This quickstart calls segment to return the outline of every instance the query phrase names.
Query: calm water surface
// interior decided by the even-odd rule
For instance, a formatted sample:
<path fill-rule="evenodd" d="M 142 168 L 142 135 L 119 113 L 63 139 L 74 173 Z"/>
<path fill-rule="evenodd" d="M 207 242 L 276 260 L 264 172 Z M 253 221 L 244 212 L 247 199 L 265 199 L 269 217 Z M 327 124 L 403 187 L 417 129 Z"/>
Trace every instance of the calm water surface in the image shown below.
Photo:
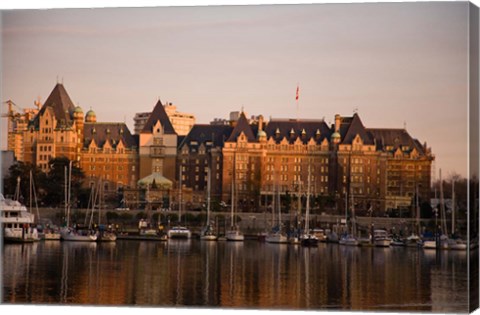
<path fill-rule="evenodd" d="M 33 304 L 64 304 L 150 306 L 197 306 L 266 309 L 320 309 L 355 310 L 410 310 L 442 312 L 466 312 L 468 307 L 467 288 L 467 253 L 403 248 L 366 248 L 341 246 L 334 244 L 321 244 L 316 248 L 304 248 L 296 245 L 272 244 L 249 241 L 243 243 L 187 241 L 164 242 L 120 241 L 109 244 L 62 242 L 55 241 L 21 245 L 5 244 L 3 248 L 3 303 Z"/>

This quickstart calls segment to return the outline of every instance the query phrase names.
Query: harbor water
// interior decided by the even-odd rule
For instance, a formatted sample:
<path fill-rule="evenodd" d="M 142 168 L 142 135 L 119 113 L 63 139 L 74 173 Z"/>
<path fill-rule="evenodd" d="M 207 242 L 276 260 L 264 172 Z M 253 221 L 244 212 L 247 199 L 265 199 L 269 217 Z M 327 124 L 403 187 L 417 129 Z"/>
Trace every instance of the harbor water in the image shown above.
<path fill-rule="evenodd" d="M 4 244 L 2 251 L 3 277 L 2 303 L 13 304 L 185 307 L 303 310 L 343 310 L 463 312 L 468 311 L 468 253 L 464 251 L 439 251 L 400 247 L 396 248 L 352 247 L 322 243 L 318 247 L 308 248 L 297 245 L 263 243 L 251 240 L 243 242 L 206 242 L 194 239 L 162 242 L 119 240 L 113 243 L 86 243 L 45 241 L 28 244 Z"/>

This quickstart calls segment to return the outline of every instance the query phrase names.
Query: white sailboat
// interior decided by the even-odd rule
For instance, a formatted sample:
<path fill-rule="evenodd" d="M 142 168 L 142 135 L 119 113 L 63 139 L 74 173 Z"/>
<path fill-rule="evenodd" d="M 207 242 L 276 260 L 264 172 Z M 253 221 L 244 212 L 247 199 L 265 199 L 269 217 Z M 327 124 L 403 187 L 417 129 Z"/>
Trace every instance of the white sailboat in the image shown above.
<path fill-rule="evenodd" d="M 208 171 L 207 193 L 207 214 L 206 225 L 203 230 L 201 234 L 200 239 L 203 240 L 213 241 L 217 240 L 217 236 L 215 234 L 212 226 L 210 220 L 211 194 L 211 170 L 209 166 Z"/>
<path fill-rule="evenodd" d="M 342 236 L 339 242 L 339 244 L 349 246 L 359 246 L 359 242 L 355 235 L 355 217 L 354 200 L 353 195 L 352 188 L 350 188 L 351 206 L 351 232 L 347 234 Z M 346 214 L 346 224 L 348 224 L 348 217 Z M 346 200 L 346 204 L 347 204 L 348 198 L 347 196 Z M 348 209 L 348 207 L 345 208 Z"/>
<path fill-rule="evenodd" d="M 65 194 L 66 222 L 66 226 L 62 228 L 60 232 L 61 236 L 61 240 L 66 241 L 71 241 L 94 242 L 97 240 L 97 235 L 92 230 L 88 229 L 78 229 L 70 225 L 70 211 L 71 183 L 72 161 L 70 161 L 68 175 L 67 174 L 67 168 L 65 165 Z"/>
<path fill-rule="evenodd" d="M 274 194 L 274 200 L 276 199 L 276 202 L 274 201 L 274 207 L 272 210 L 272 224 L 275 220 L 275 205 L 277 209 L 278 207 L 278 221 L 276 226 L 269 232 L 265 238 L 266 243 L 274 243 L 278 244 L 283 243 L 287 243 L 288 241 L 287 237 L 282 231 L 281 210 L 280 197 L 278 189 L 278 184 L 277 186 L 277 191 L 275 196 Z"/>
<path fill-rule="evenodd" d="M 58 230 L 49 225 L 45 226 L 44 224 L 40 224 L 40 217 L 37 200 L 36 191 L 32 170 L 30 170 L 30 183 L 29 187 L 30 195 L 30 212 L 32 212 L 33 205 L 32 204 L 33 200 L 35 201 L 35 205 L 37 216 L 37 227 L 39 228 L 38 235 L 39 239 L 50 240 L 60 240 L 60 234 Z"/>
<path fill-rule="evenodd" d="M 455 200 L 455 182 L 453 178 L 452 180 L 452 210 L 451 208 L 452 213 L 451 226 L 452 236 L 453 237 L 448 239 L 448 245 L 449 249 L 456 250 L 466 250 L 468 246 L 467 242 L 464 240 L 458 237 L 456 237 L 455 228 L 455 213 L 456 209 Z"/>
<path fill-rule="evenodd" d="M 167 237 L 170 239 L 190 239 L 191 237 L 191 231 L 186 227 L 181 225 L 182 209 L 183 204 L 182 195 L 182 165 L 180 165 L 179 176 L 179 206 L 178 225 L 173 227 L 169 229 L 167 233 Z"/>
<path fill-rule="evenodd" d="M 318 244 L 318 239 L 315 235 L 311 233 L 309 226 L 309 222 L 310 202 L 310 198 L 311 176 L 311 170 L 310 163 L 309 161 L 308 170 L 307 189 L 306 210 L 305 221 L 305 225 L 304 230 L 300 238 L 301 245 L 304 246 L 317 246 Z"/>
<path fill-rule="evenodd" d="M 99 179 L 99 182 L 96 195 L 97 196 L 99 201 L 98 206 L 98 234 L 97 241 L 100 242 L 115 242 L 117 238 L 116 234 L 114 232 L 106 230 L 102 227 L 101 222 L 101 210 L 103 206 L 102 199 L 103 201 L 102 195 L 103 197 L 103 187 L 101 179 Z M 95 200 L 97 199 L 96 197 L 92 203 L 92 217 L 95 207 Z"/>
<path fill-rule="evenodd" d="M 418 247 L 422 245 L 422 242 L 420 236 L 419 237 L 420 231 L 420 213 L 419 204 L 418 197 L 419 199 L 418 192 L 418 183 L 416 186 L 415 212 L 416 221 L 415 223 L 415 227 L 412 231 L 411 235 L 402 240 L 404 241 L 403 242 L 404 246 L 411 247 Z"/>
<path fill-rule="evenodd" d="M 440 214 L 441 230 L 442 234 L 438 234 L 438 232 L 436 232 L 437 235 L 432 239 L 423 240 L 423 248 L 428 249 L 448 249 L 449 245 L 447 234 L 447 228 L 445 218 L 445 207 L 444 202 L 443 185 L 441 169 L 439 170 L 440 190 Z M 435 229 L 437 230 L 438 228 L 436 225 Z M 434 223 L 437 225 L 437 222 Z"/>
<path fill-rule="evenodd" d="M 236 172 L 235 174 L 236 164 L 236 159 L 234 158 L 232 177 L 231 206 L 231 224 L 230 229 L 226 232 L 225 237 L 227 241 L 244 241 L 244 237 L 243 233 L 238 229 L 240 228 L 236 225 L 235 218 L 235 207 L 236 203 L 235 196 L 235 178 Z"/>

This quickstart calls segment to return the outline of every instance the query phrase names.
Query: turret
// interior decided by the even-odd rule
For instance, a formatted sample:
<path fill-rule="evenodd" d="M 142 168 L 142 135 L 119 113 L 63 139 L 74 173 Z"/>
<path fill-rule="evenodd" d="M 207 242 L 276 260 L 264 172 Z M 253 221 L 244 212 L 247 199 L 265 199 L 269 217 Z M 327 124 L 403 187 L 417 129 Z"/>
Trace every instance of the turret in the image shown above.
<path fill-rule="evenodd" d="M 95 123 L 96 121 L 96 115 L 94 111 L 90 109 L 86 114 L 85 118 L 85 122 L 90 123 Z"/>

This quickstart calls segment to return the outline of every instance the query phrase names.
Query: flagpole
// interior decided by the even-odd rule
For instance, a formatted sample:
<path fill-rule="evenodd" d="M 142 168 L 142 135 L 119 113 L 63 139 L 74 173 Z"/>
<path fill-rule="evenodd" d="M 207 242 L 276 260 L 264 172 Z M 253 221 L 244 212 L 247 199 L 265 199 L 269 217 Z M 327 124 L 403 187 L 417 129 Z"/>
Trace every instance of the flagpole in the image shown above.
<path fill-rule="evenodd" d="M 297 116 L 297 123 L 299 120 L 299 85 L 297 81 L 296 99 L 296 108 L 297 114 L 296 112 Z"/>

